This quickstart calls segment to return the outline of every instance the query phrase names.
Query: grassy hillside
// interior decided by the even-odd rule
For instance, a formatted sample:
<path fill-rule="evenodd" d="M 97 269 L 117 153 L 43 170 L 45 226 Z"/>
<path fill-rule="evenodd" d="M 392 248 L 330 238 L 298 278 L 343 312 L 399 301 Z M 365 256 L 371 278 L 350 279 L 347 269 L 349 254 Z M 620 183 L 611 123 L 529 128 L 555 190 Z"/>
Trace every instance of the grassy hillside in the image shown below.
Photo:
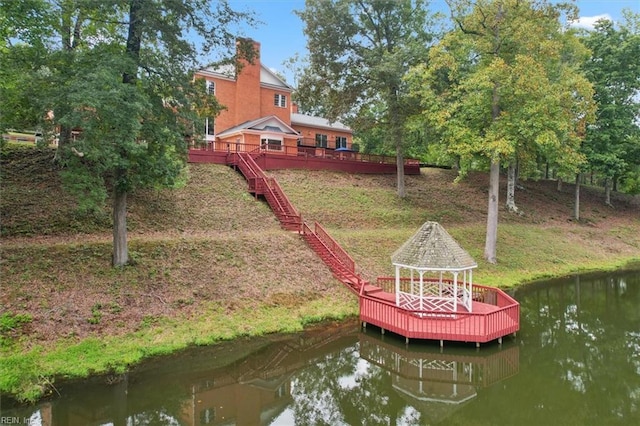
<path fill-rule="evenodd" d="M 633 259 L 640 259 L 640 206 L 632 198 L 619 195 L 614 208 L 604 205 L 602 192 L 593 188 L 581 188 L 581 222 L 573 221 L 574 186 L 565 183 L 559 192 L 555 181 L 521 181 L 522 188 L 516 192 L 516 201 L 525 215 L 511 214 L 501 207 L 499 222 L 498 265 L 490 265 L 483 261 L 486 221 L 488 177 L 485 173 L 473 173 L 461 183 L 455 183 L 456 171 L 424 168 L 420 176 L 407 176 L 407 198 L 401 200 L 394 195 L 395 176 L 370 176 L 288 170 L 271 172 L 308 221 L 316 220 L 323 224 L 354 258 L 366 276 L 392 275 L 390 255 L 427 220 L 439 221 L 480 264 L 473 281 L 506 287 L 545 277 L 562 275 L 581 270 L 608 268 L 624 264 Z M 325 187 L 316 182 L 329 182 Z M 503 184 L 501 195 L 506 191 Z"/>
<path fill-rule="evenodd" d="M 111 237 L 109 209 L 89 215 L 78 214 L 73 197 L 60 190 L 60 182 L 52 162 L 53 151 L 11 146 L 2 151 L 0 193 L 1 277 L 0 312 L 0 391 L 16 393 L 28 399 L 40 395 L 49 376 L 85 376 L 91 371 L 119 371 L 145 357 L 182 348 L 190 344 L 205 344 L 238 336 L 297 330 L 309 322 L 355 314 L 358 302 L 331 274 L 297 234 L 282 230 L 266 204 L 248 195 L 244 178 L 226 166 L 190 164 L 180 189 L 138 192 L 129 198 L 129 239 L 134 266 L 118 269 L 110 267 Z M 525 213 L 524 217 L 501 212 L 497 266 L 482 262 L 488 177 L 480 172 L 455 185 L 452 171 L 425 168 L 420 176 L 407 177 L 408 198 L 401 200 L 395 196 L 395 176 L 365 176 L 330 172 L 272 171 L 307 222 L 318 220 L 351 253 L 366 278 L 393 274 L 389 256 L 426 220 L 438 220 L 480 264 L 473 281 L 507 287 L 538 278 L 581 270 L 619 267 L 640 258 L 640 207 L 618 200 L 614 208 L 606 207 L 597 191 L 583 190 L 581 223 L 571 221 L 573 185 L 558 193 L 555 182 L 523 182 L 516 200 Z"/>

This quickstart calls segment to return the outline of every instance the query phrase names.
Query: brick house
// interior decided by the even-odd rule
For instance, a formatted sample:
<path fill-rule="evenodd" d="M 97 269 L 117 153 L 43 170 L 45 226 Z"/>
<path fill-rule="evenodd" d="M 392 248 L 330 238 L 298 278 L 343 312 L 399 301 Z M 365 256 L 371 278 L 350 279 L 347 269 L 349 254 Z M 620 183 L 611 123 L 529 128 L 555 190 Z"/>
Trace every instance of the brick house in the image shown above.
<path fill-rule="evenodd" d="M 352 148 L 353 135 L 351 129 L 337 121 L 332 123 L 325 119 L 298 113 L 297 106 L 291 102 L 291 95 L 294 89 L 260 62 L 260 44 L 252 40 L 256 54 L 252 63 L 240 57 L 242 65 L 238 73 L 236 67 L 230 65 L 216 68 L 207 68 L 196 72 L 196 78 L 205 78 L 207 90 L 216 96 L 217 100 L 226 107 L 215 119 L 207 119 L 205 123 L 205 134 L 208 145 L 215 150 L 252 150 L 258 147 L 263 149 L 291 154 L 307 151 L 314 154 L 316 149 L 324 151 L 340 148 L 348 150 Z"/>

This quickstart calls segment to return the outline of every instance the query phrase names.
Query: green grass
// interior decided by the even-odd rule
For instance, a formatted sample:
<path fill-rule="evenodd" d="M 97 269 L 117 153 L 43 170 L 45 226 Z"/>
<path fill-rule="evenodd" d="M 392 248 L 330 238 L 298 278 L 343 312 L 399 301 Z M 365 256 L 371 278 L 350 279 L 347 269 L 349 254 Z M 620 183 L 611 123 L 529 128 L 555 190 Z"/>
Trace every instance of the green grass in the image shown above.
<path fill-rule="evenodd" d="M 54 378 L 63 379 L 81 378 L 96 374 L 119 374 L 145 359 L 155 356 L 166 355 L 193 345 L 210 345 L 222 341 L 248 336 L 260 336 L 272 333 L 298 332 L 308 325 L 330 319 L 339 320 L 357 314 L 357 302 L 349 296 L 348 290 L 344 290 L 297 306 L 261 306 L 257 308 L 245 308 L 229 313 L 213 302 L 202 309 L 197 317 L 161 319 L 135 333 L 115 337 L 88 338 L 78 342 L 72 340 L 59 342 L 54 348 L 34 347 L 2 352 L 0 359 L 0 389 L 26 401 L 34 401 L 54 389 Z"/>

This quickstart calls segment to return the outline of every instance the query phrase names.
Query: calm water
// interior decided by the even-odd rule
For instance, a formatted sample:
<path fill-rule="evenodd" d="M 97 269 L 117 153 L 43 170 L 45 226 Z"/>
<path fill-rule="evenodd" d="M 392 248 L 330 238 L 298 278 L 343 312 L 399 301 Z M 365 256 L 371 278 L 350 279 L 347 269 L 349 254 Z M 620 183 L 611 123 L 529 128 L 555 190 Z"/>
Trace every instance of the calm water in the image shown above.
<path fill-rule="evenodd" d="M 521 330 L 516 338 L 507 338 L 502 346 L 493 343 L 477 349 L 472 345 L 447 344 L 441 352 L 437 342 L 404 344 L 404 339 L 387 334 L 384 338 L 373 327 L 363 334 L 354 320 L 293 336 L 275 336 L 268 339 L 255 339 L 193 350 L 168 359 L 152 360 L 125 376 L 100 377 L 81 384 L 58 385 L 61 396 L 32 407 L 9 407 L 6 400 L 1 409 L 0 423 L 15 422 L 34 425 L 353 425 L 579 425 L 640 424 L 640 272 L 576 277 L 531 285 L 514 294 L 521 304 Z"/>

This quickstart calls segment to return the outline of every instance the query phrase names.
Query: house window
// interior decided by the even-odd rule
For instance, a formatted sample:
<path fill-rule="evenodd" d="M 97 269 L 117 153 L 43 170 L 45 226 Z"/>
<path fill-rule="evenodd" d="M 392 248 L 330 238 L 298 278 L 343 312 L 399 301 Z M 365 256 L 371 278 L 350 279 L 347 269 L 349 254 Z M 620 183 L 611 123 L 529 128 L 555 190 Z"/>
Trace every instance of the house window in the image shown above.
<path fill-rule="evenodd" d="M 205 121 L 205 134 L 210 136 L 214 136 L 215 135 L 214 124 L 214 119 L 212 118 L 206 118 Z"/>
<path fill-rule="evenodd" d="M 327 139 L 328 139 L 326 134 L 316 134 L 315 137 L 316 143 L 316 147 L 327 148 Z"/>
<path fill-rule="evenodd" d="M 286 108 L 286 96 L 281 94 L 275 94 L 274 97 L 274 105 L 279 107 Z"/>
<path fill-rule="evenodd" d="M 336 149 L 341 148 L 347 148 L 347 138 L 342 136 L 336 136 Z"/>
<path fill-rule="evenodd" d="M 283 151 L 282 150 L 282 140 L 278 139 L 261 138 L 261 142 L 262 146 L 269 150 Z"/>
<path fill-rule="evenodd" d="M 214 95 L 215 93 L 215 83 L 212 81 L 207 80 L 206 83 L 206 93 L 210 95 Z"/>

